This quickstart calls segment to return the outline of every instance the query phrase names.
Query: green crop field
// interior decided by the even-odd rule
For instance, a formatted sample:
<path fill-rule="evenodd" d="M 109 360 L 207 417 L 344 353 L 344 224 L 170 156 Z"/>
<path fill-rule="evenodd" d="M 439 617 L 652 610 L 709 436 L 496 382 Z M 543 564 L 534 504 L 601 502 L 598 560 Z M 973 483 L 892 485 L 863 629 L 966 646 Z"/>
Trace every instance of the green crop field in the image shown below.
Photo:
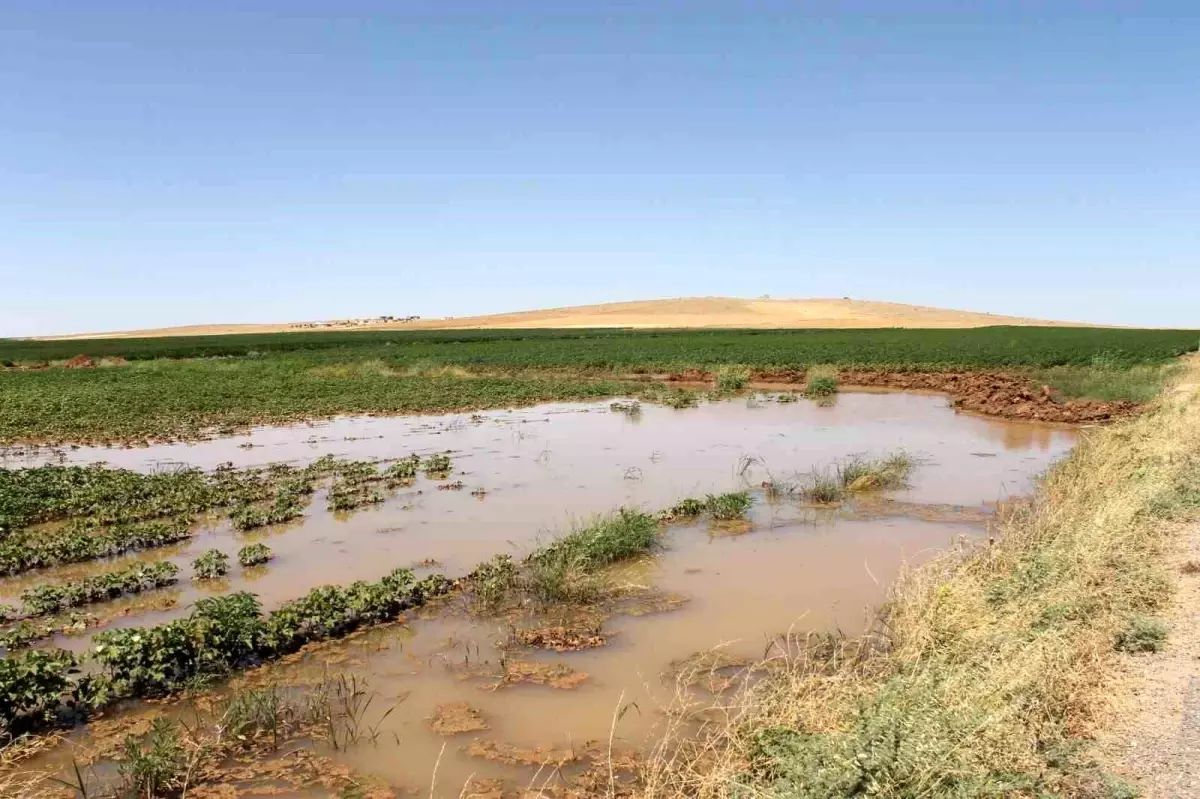
<path fill-rule="evenodd" d="M 1162 365 L 1200 345 L 1200 331 L 1075 328 L 998 327 L 948 330 L 578 330 L 329 332 L 163 338 L 54 341 L 0 340 L 0 440 L 90 441 L 196 437 L 207 431 L 349 413 L 415 413 L 516 406 L 551 400 L 581 400 L 626 393 L 652 399 L 664 389 L 631 382 L 629 374 L 731 366 L 758 368 L 833 366 L 898 369 L 1026 371 L 1072 395 L 1144 399 L 1161 383 Z M 97 368 L 68 369 L 55 365 L 81 353 L 101 361 Z M 130 363 L 109 366 L 120 357 Z"/>
<path fill-rule="evenodd" d="M 990 327 L 973 329 L 631 330 L 623 329 L 321 332 L 161 338 L 48 341 L 0 340 L 0 362 L 33 363 L 65 360 L 79 354 L 135 360 L 296 355 L 314 363 L 376 359 L 395 365 L 426 363 L 504 368 L 559 367 L 656 367 L 673 368 L 697 365 L 734 364 L 769 366 L 822 363 L 851 366 L 973 367 L 1088 365 L 1099 353 L 1125 365 L 1163 362 L 1198 347 L 1200 331 L 1093 328 Z"/>

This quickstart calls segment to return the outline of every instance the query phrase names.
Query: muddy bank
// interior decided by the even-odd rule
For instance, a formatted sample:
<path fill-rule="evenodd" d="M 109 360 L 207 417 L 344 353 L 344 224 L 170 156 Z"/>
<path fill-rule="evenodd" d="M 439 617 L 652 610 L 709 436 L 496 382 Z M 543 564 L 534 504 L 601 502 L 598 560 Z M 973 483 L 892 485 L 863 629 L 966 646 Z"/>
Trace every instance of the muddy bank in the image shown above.
<path fill-rule="evenodd" d="M 1011 419 L 1071 423 L 1090 423 L 1111 421 L 1135 415 L 1143 407 L 1138 403 L 1127 401 L 1104 401 L 1084 399 L 1062 399 L 1055 396 L 1048 386 L 1038 386 L 1027 377 L 996 372 L 909 372 L 854 370 L 841 370 L 838 377 L 844 385 L 883 387 L 913 390 L 931 390 L 949 394 L 956 409 Z"/>
<path fill-rule="evenodd" d="M 1037 384 L 1026 376 L 994 371 L 960 371 L 954 372 L 840 369 L 837 377 L 843 387 L 871 387 L 948 393 L 955 409 L 1007 419 L 1075 424 L 1106 422 L 1133 416 L 1145 406 L 1135 402 L 1060 398 L 1047 386 Z M 750 373 L 750 384 L 804 384 L 807 371 L 796 366 L 765 370 L 755 370 Z M 694 369 L 665 375 L 668 382 L 709 382 L 716 377 L 710 372 Z"/>

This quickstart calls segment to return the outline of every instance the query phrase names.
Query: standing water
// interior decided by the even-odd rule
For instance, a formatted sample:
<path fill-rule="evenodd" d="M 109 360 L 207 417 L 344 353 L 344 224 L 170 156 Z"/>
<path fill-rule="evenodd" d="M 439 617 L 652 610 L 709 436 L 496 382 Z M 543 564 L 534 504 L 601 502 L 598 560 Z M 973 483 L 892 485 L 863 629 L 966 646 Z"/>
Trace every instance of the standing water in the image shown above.
<path fill-rule="evenodd" d="M 646 750 L 690 665 L 742 663 L 758 659 L 781 634 L 835 630 L 857 633 L 902 568 L 919 564 L 959 539 L 982 536 L 995 502 L 1030 491 L 1033 478 L 1072 446 L 1077 435 L 1068 429 L 955 414 L 941 397 L 900 393 L 844 393 L 830 407 L 763 397 L 714 402 L 687 411 L 648 406 L 623 414 L 604 404 L 555 404 L 517 411 L 431 417 L 345 418 L 317 424 L 257 429 L 244 436 L 136 449 L 81 448 L 58 455 L 68 462 L 99 462 L 140 470 L 286 462 L 299 466 L 325 455 L 378 460 L 450 451 L 456 491 L 424 478 L 378 505 L 347 514 L 329 513 L 320 491 L 301 520 L 250 534 L 236 533 L 223 521 L 173 549 L 120 558 L 101 566 L 80 564 L 0 580 L 0 601 L 11 600 L 30 585 L 107 570 L 127 561 L 169 559 L 183 567 L 204 550 L 215 547 L 231 555 L 248 541 L 266 541 L 276 555 L 266 569 L 234 570 L 226 580 L 153 592 L 172 601 L 116 601 L 106 627 L 154 624 L 186 613 L 194 600 L 213 593 L 252 590 L 268 610 L 319 585 L 377 578 L 402 565 L 460 575 L 497 553 L 526 554 L 536 543 L 623 505 L 656 512 L 685 497 L 748 489 L 757 497 L 746 523 L 669 526 L 660 553 L 616 570 L 630 600 L 591 609 L 548 609 L 535 619 L 479 615 L 457 597 L 438 603 L 406 621 L 326 644 L 231 681 L 231 688 L 335 680 L 365 681 L 372 699 L 359 722 L 370 733 L 323 752 L 396 788 L 457 797 L 466 785 L 518 788 L 551 784 L 584 769 L 591 758 Z M 788 485 L 854 456 L 883 456 L 901 449 L 918 460 L 907 487 L 838 508 L 813 508 L 794 496 L 766 495 L 763 484 Z M 517 629 L 532 626 L 562 627 L 570 641 L 521 641 Z M 40 768 L 70 767 L 70 746 L 45 754 Z M 6 456 L 9 468 L 46 461 L 45 453 Z M 707 690 L 720 690 L 724 672 L 704 672 Z M 86 634 L 54 641 L 67 648 L 86 648 Z M 131 716 L 159 711 L 135 704 Z M 87 731 L 75 733 L 80 747 L 89 745 Z"/>

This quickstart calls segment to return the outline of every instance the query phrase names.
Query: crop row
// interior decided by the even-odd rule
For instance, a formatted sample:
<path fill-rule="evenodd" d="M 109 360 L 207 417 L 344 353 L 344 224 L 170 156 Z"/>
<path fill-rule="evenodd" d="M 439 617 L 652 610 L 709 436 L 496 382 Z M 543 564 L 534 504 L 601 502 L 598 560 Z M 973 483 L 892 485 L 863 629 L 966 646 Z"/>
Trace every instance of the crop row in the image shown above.
<path fill-rule="evenodd" d="M 208 473 L 194 468 L 150 475 L 104 466 L 46 466 L 0 471 L 0 577 L 42 567 L 73 563 L 171 544 L 188 538 L 195 514 L 226 511 L 235 529 L 246 530 L 295 518 L 303 513 L 318 480 L 333 477 L 328 504 L 332 510 L 344 510 L 385 497 L 376 487 L 390 490 L 412 481 L 420 468 L 431 478 L 439 479 L 449 474 L 450 457 L 437 452 L 423 460 L 415 455 L 399 460 L 383 471 L 374 463 L 324 457 L 301 469 L 278 464 L 267 468 L 238 470 L 227 467 Z"/>
<path fill-rule="evenodd" d="M 97 667 L 90 675 L 80 674 L 81 663 L 67 652 L 34 650 L 0 659 L 0 732 L 44 728 L 71 708 L 71 714 L 85 714 L 120 698 L 161 696 L 228 671 L 295 652 L 309 642 L 339 637 L 357 628 L 393 619 L 405 610 L 423 604 L 427 598 L 448 592 L 453 584 L 439 574 L 416 581 L 410 570 L 399 569 L 375 582 L 357 581 L 345 587 L 324 585 L 264 616 L 256 596 L 245 592 L 199 600 L 189 617 L 152 627 L 120 629 L 97 634 L 87 659 Z M 480 564 L 464 581 L 484 604 L 494 607 L 520 589 L 548 602 L 579 598 L 580 582 L 609 564 L 644 553 L 657 544 L 660 523 L 705 512 L 724 519 L 747 512 L 751 501 L 748 494 L 738 492 L 686 503 L 686 509 L 656 515 L 625 509 L 539 547 L 526 557 L 521 571 L 506 554 Z"/>
<path fill-rule="evenodd" d="M 22 594 L 24 613 L 29 616 L 48 615 L 65 609 L 108 600 L 127 594 L 133 594 L 172 584 L 176 581 L 178 567 L 169 561 L 150 564 L 138 564 L 114 571 L 58 584 L 41 584 L 25 590 Z"/>
<path fill-rule="evenodd" d="M 86 521 L 74 521 L 52 531 L 28 529 L 11 533 L 0 542 L 0 577 L 34 569 L 92 560 L 130 552 L 161 547 L 186 540 L 192 536 L 190 517 L 177 519 L 122 523 L 99 528 Z"/>
<path fill-rule="evenodd" d="M 63 716 L 85 715 L 121 698 L 160 696 L 236 669 L 291 653 L 309 642 L 342 636 L 357 628 L 394 619 L 405 610 L 422 605 L 429 598 L 449 591 L 450 583 L 439 575 L 416 581 L 410 570 L 399 569 L 375 582 L 358 581 L 346 587 L 322 586 L 270 613 L 264 615 L 255 595 L 244 592 L 199 600 L 190 616 L 153 627 L 114 630 L 95 635 L 93 650 L 81 660 L 62 650 L 34 650 L 0 659 L 0 735 L 38 729 Z M 85 675 L 80 667 L 93 663 L 96 669 Z"/>

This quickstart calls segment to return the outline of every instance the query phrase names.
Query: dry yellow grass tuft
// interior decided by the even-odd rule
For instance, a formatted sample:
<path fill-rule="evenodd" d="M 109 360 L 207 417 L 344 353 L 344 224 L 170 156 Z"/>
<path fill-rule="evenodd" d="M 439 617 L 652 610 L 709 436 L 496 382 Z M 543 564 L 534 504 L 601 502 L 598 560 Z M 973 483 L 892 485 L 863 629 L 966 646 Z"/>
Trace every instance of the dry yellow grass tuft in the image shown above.
<path fill-rule="evenodd" d="M 1164 628 L 1155 618 L 1171 591 L 1163 568 L 1171 531 L 1200 512 L 1200 395 L 1195 390 L 1166 392 L 1148 414 L 1122 425 L 1090 432 L 1072 455 L 1048 473 L 1031 502 L 1008 510 L 985 549 L 963 547 L 901 579 L 872 633 L 857 641 L 788 638 L 759 669 L 767 674 L 715 707 L 683 698 L 644 774 L 646 797 L 788 796 L 793 797 L 863 796 L 884 797 L 1046 796 L 1115 797 L 1135 794 L 1103 771 L 1087 754 L 1095 733 L 1113 720 L 1109 697 L 1123 651 L 1153 652 L 1162 645 Z M 1196 383 L 1200 365 L 1193 360 L 1182 379 Z"/>

